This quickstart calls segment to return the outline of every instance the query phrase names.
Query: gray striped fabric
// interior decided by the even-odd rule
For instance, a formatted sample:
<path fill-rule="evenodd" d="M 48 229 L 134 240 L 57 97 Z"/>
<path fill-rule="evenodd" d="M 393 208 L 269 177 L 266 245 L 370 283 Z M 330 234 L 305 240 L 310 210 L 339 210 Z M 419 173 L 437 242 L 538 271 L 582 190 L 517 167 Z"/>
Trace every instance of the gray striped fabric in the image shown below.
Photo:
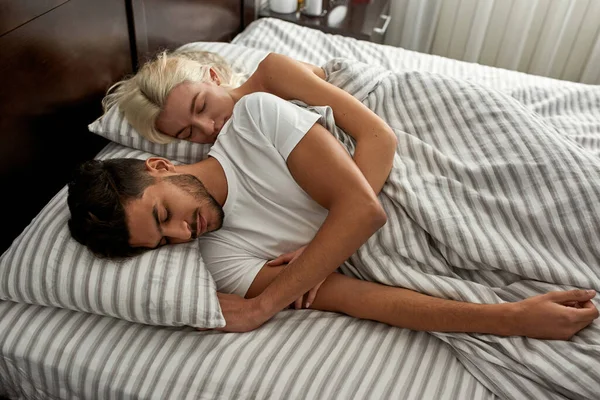
<path fill-rule="evenodd" d="M 515 373 L 496 375 L 490 372 L 489 364 L 521 366 L 522 380 L 534 375 L 531 385 L 538 388 L 539 368 L 555 371 L 554 351 L 560 344 L 514 338 L 502 340 L 496 352 L 496 338 L 484 335 L 449 335 L 415 332 L 320 311 L 283 311 L 258 330 L 244 334 L 227 334 L 151 326 L 55 308 L 31 306 L 4 301 L 0 305 L 0 386 L 13 397 L 42 399 L 69 398 L 280 399 L 498 399 L 494 393 L 508 393 L 507 398 L 586 398 L 578 394 L 536 389 L 522 397 L 522 381 L 510 379 Z M 259 19 L 234 40 L 235 45 L 220 43 L 194 43 L 187 46 L 217 51 L 242 65 L 256 65 L 268 51 L 276 51 L 319 65 L 337 57 L 348 57 L 402 71 L 416 69 L 467 78 L 509 93 L 515 89 L 529 107 L 539 107 L 546 123 L 553 116 L 567 114 L 572 106 L 572 118 L 565 118 L 563 133 L 568 131 L 567 125 L 596 124 L 599 105 L 592 102 L 582 113 L 577 112 L 584 98 L 557 96 L 563 90 L 589 90 L 580 85 L 460 62 L 325 34 L 276 20 Z M 572 342 L 563 342 L 566 351 L 579 343 L 589 349 L 589 342 L 598 338 L 596 330 L 588 330 Z M 513 357 L 521 353 L 525 356 L 542 353 L 540 365 L 529 373 L 522 358 Z M 511 285 L 499 292 L 512 295 L 505 300 L 522 298 L 540 288 L 509 290 Z M 563 364 L 576 372 L 586 365 L 581 352 L 574 352 L 573 359 Z M 582 136 L 589 129 L 588 139 L 592 139 L 596 128 L 575 128 Z M 376 110 L 381 108 L 370 94 L 364 102 Z M 346 274 L 362 272 L 346 264 Z M 505 355 L 510 342 L 519 350 Z M 174 150 L 175 158 L 189 150 Z M 587 377 L 584 373 L 573 382 L 577 384 Z M 510 280 L 511 274 L 501 274 L 501 278 Z M 203 156 L 191 155 L 184 162 Z M 111 143 L 111 152 L 120 147 Z M 248 63 L 254 54 L 261 54 Z M 527 346 L 537 349 L 530 353 Z M 546 89 L 548 100 L 542 96 Z M 351 85 L 346 90 L 355 91 Z"/>
<path fill-rule="evenodd" d="M 66 201 L 67 191 L 66 185 L 46 206 L 0 258 L 0 299 L 32 304 L 64 308 L 120 318 L 130 321 L 148 324 L 172 326 L 186 325 L 211 328 L 224 326 L 225 322 L 216 295 L 216 285 L 201 259 L 198 243 L 164 247 L 123 262 L 99 259 L 72 238 L 67 225 L 69 212 Z M 145 159 L 152 155 L 111 143 L 99 154 L 98 158 L 115 157 L 127 157 Z"/>
<path fill-rule="evenodd" d="M 388 223 L 351 257 L 342 269 L 345 274 L 388 285 L 403 287 L 438 297 L 477 303 L 497 303 L 519 300 L 553 290 L 579 288 L 600 290 L 600 252 L 597 245 L 600 235 L 600 158 L 547 123 L 545 119 L 503 93 L 467 81 L 425 72 L 393 72 L 353 61 L 339 60 L 328 64 L 329 81 L 353 94 L 384 119 L 395 131 L 399 142 L 393 169 L 379 197 L 388 215 Z M 535 398 L 561 398 L 596 399 L 600 392 L 600 319 L 568 341 L 543 341 L 518 337 L 504 338 L 491 335 L 433 334 L 453 348 L 467 369 L 499 397 L 512 399 Z M 580 112 L 600 121 L 599 108 L 586 114 L 588 104 L 600 105 L 600 88 L 588 91 Z M 330 111 L 326 125 L 352 153 L 353 140 L 336 127 Z M 600 138 L 600 128 L 588 133 Z"/>
<path fill-rule="evenodd" d="M 5 383 L 5 391 L 14 399 L 247 399 L 415 399 L 496 399 L 494 395 L 477 381 L 458 361 L 449 346 L 429 334 L 395 328 L 387 325 L 331 313 L 307 310 L 288 310 L 280 313 L 258 330 L 243 334 L 231 334 L 156 327 L 71 311 L 0 301 L 0 347 L 5 356 L 0 358 L 0 383 Z"/>

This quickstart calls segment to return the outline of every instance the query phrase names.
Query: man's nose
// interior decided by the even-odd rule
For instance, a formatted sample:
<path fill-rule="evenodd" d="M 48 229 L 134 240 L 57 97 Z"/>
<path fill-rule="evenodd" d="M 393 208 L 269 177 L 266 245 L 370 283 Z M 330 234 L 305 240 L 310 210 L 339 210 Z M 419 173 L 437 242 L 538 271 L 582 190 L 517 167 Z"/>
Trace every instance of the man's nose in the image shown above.
<path fill-rule="evenodd" d="M 190 240 L 192 235 L 191 232 L 190 227 L 186 221 L 180 220 L 182 221 L 171 221 L 167 224 L 163 225 L 163 235 L 169 238 L 170 242 L 175 243 L 184 242 Z"/>

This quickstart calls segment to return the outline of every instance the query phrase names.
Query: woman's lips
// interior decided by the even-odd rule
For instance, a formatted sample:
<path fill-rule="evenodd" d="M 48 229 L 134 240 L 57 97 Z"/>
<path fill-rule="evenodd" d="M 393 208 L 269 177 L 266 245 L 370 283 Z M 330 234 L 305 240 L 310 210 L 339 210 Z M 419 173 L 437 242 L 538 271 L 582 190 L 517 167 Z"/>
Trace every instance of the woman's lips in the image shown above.
<path fill-rule="evenodd" d="M 229 117 L 225 117 L 223 120 L 223 121 L 221 125 L 218 129 L 215 130 L 215 133 L 218 134 L 220 133 L 223 127 L 227 122 L 229 119 Z"/>

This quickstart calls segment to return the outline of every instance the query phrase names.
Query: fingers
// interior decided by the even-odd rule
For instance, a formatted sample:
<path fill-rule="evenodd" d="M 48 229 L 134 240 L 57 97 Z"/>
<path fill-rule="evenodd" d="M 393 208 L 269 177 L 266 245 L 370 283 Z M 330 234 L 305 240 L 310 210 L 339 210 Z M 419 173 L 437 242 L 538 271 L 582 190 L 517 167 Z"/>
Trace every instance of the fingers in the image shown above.
<path fill-rule="evenodd" d="M 577 319 L 582 322 L 588 321 L 590 322 L 598 318 L 600 313 L 593 303 L 590 301 L 588 301 L 582 304 L 581 303 L 581 308 L 575 309 L 573 310 L 577 316 Z"/>
<path fill-rule="evenodd" d="M 556 291 L 547 293 L 547 295 L 551 301 L 558 303 L 563 304 L 571 302 L 578 302 L 582 303 L 592 299 L 597 293 L 593 290 L 569 290 L 567 291 Z"/>
<path fill-rule="evenodd" d="M 325 281 L 323 281 L 319 283 L 319 284 L 309 291 L 308 296 L 306 302 L 306 308 L 309 308 L 310 306 L 313 302 L 316 297 L 318 291 L 321 286 L 324 282 Z"/>
<path fill-rule="evenodd" d="M 285 264 L 290 264 L 296 260 L 302 253 L 307 246 L 304 246 L 293 252 L 287 253 L 280 256 L 273 260 L 269 261 L 266 265 L 271 266 L 279 266 Z"/>
<path fill-rule="evenodd" d="M 271 266 L 279 266 L 288 263 L 292 256 L 293 255 L 287 254 L 285 254 L 280 256 L 275 259 L 268 262 L 267 263 L 266 265 Z"/>

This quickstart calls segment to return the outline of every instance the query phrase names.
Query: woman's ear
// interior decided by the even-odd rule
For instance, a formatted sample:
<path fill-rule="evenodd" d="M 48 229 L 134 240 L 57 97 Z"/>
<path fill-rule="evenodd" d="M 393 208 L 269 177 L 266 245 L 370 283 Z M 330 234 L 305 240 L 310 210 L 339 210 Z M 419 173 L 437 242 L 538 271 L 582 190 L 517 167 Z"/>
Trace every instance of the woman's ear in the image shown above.
<path fill-rule="evenodd" d="M 218 75 L 215 70 L 211 67 L 209 70 L 211 79 L 218 85 L 222 84 L 221 83 L 220 79 Z"/>
<path fill-rule="evenodd" d="M 160 157 L 151 157 L 146 160 L 145 164 L 147 171 L 152 172 L 158 173 L 171 172 L 175 172 L 174 165 L 168 160 L 164 158 Z"/>

